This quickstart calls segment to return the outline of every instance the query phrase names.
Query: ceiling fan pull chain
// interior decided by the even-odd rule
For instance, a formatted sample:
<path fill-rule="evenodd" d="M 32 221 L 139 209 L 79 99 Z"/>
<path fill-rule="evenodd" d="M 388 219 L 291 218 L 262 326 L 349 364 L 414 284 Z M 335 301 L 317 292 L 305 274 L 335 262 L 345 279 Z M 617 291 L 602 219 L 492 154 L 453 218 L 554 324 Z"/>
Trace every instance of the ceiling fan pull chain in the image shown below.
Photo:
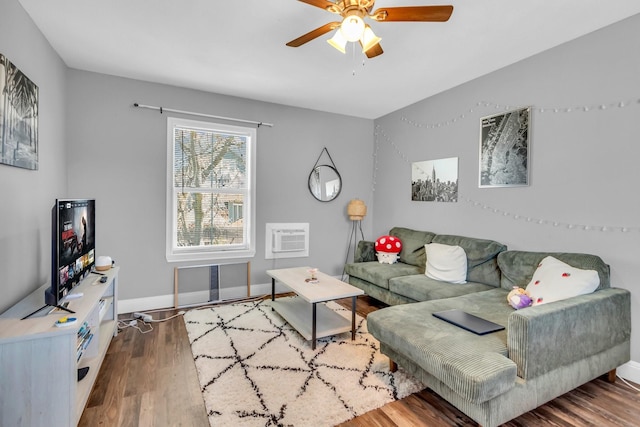
<path fill-rule="evenodd" d="M 357 65 L 356 51 L 355 44 L 354 44 L 352 49 L 352 64 L 353 62 L 352 76 L 356 77 L 356 63 Z"/>

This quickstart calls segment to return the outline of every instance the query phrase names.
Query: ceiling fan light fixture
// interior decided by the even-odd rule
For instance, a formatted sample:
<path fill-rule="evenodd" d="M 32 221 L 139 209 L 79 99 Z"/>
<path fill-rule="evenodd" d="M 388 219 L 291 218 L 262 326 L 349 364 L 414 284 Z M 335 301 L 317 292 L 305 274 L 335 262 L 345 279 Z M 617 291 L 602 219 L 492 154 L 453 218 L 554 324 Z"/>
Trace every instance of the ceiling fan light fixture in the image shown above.
<path fill-rule="evenodd" d="M 328 43 L 344 54 L 347 42 L 358 42 L 367 58 L 374 58 L 384 53 L 380 44 L 381 38 L 376 36 L 371 28 L 364 22 L 365 18 L 380 22 L 443 22 L 448 21 L 454 10 L 454 5 L 436 5 L 393 7 L 385 7 L 375 10 L 374 5 L 377 0 L 298 0 L 304 3 L 327 11 L 340 16 L 342 20 L 329 22 L 285 44 L 291 47 L 298 47 L 330 32 L 338 29 Z"/>
<path fill-rule="evenodd" d="M 356 14 L 352 14 L 345 17 L 341 24 L 340 29 L 344 37 L 347 41 L 354 42 L 361 40 L 363 33 L 365 29 L 365 24 L 362 18 Z"/>
<path fill-rule="evenodd" d="M 329 43 L 329 44 L 342 53 L 345 54 L 346 52 L 345 48 L 346 48 L 347 39 L 344 36 L 339 28 L 335 33 L 333 37 L 326 41 Z"/>
<path fill-rule="evenodd" d="M 362 41 L 362 52 L 364 53 L 376 45 L 381 41 L 381 38 L 375 35 L 373 31 L 369 25 L 366 25 L 363 33 L 361 43 Z"/>

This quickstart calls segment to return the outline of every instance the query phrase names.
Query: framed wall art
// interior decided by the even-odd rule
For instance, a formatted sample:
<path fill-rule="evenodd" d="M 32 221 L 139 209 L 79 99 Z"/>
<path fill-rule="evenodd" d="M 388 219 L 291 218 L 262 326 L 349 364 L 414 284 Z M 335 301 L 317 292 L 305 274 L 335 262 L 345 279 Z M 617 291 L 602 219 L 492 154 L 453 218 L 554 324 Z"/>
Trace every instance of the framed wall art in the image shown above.
<path fill-rule="evenodd" d="M 481 118 L 481 128 L 479 161 L 479 188 L 525 186 L 529 185 L 529 163 L 530 143 L 529 139 L 530 107 Z"/>
<path fill-rule="evenodd" d="M 0 163 L 32 170 L 38 170 L 38 87 L 24 74 L 2 54 L 0 54 Z"/>
<path fill-rule="evenodd" d="M 458 157 L 416 162 L 412 163 L 412 201 L 458 202 Z"/>

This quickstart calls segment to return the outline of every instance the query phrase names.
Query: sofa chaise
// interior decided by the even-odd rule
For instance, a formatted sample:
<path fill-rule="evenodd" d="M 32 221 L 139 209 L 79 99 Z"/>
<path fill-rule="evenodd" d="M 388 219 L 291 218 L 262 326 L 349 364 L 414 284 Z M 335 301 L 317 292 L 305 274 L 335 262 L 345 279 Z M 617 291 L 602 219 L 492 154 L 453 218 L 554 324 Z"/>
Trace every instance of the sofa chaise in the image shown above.
<path fill-rule="evenodd" d="M 421 300 L 399 296 L 397 283 L 402 276 L 378 273 L 375 279 L 379 284 L 382 277 L 393 276 L 377 294 L 394 305 L 369 314 L 367 318 L 369 331 L 380 343 L 382 353 L 389 357 L 392 369 L 399 365 L 482 426 L 496 426 L 531 410 L 607 372 L 611 381 L 615 380 L 615 368 L 630 360 L 630 337 L 631 331 L 630 292 L 610 287 L 609 266 L 599 257 L 587 254 L 514 251 L 499 250 L 494 259 L 499 278 L 498 284 L 481 290 L 476 282 L 471 281 L 467 293 L 458 288 L 449 292 L 432 290 L 430 297 Z M 507 303 L 507 295 L 514 286 L 526 287 L 541 262 L 549 255 L 575 268 L 596 271 L 599 283 L 595 292 L 516 310 Z M 459 309 L 504 326 L 505 330 L 485 335 L 477 335 L 433 317 L 433 313 L 450 309 Z M 412 276 L 421 275 L 419 265 L 404 280 L 436 289 L 438 284 Z M 367 292 L 375 289 L 360 276 L 349 281 L 356 286 L 365 284 Z M 440 286 L 452 288 L 464 285 L 439 282 Z M 415 254 L 419 249 L 409 241 L 407 249 Z M 398 234 L 410 235 L 410 229 L 401 229 Z M 347 271 L 358 272 L 354 266 Z M 468 268 L 474 268 L 471 259 Z"/>

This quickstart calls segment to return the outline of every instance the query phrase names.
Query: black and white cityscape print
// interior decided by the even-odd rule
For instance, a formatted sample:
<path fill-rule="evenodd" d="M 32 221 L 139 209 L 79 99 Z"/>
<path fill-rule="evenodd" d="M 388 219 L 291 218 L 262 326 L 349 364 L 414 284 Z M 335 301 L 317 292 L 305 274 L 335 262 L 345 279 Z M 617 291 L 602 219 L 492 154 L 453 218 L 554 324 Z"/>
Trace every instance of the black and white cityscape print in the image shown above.
<path fill-rule="evenodd" d="M 524 186 L 528 185 L 529 130 L 530 116 L 530 108 L 525 108 L 488 117 L 481 118 L 480 166 L 479 187 L 495 187 Z"/>
<path fill-rule="evenodd" d="M 458 157 L 418 162 L 412 163 L 412 201 L 458 202 Z"/>

